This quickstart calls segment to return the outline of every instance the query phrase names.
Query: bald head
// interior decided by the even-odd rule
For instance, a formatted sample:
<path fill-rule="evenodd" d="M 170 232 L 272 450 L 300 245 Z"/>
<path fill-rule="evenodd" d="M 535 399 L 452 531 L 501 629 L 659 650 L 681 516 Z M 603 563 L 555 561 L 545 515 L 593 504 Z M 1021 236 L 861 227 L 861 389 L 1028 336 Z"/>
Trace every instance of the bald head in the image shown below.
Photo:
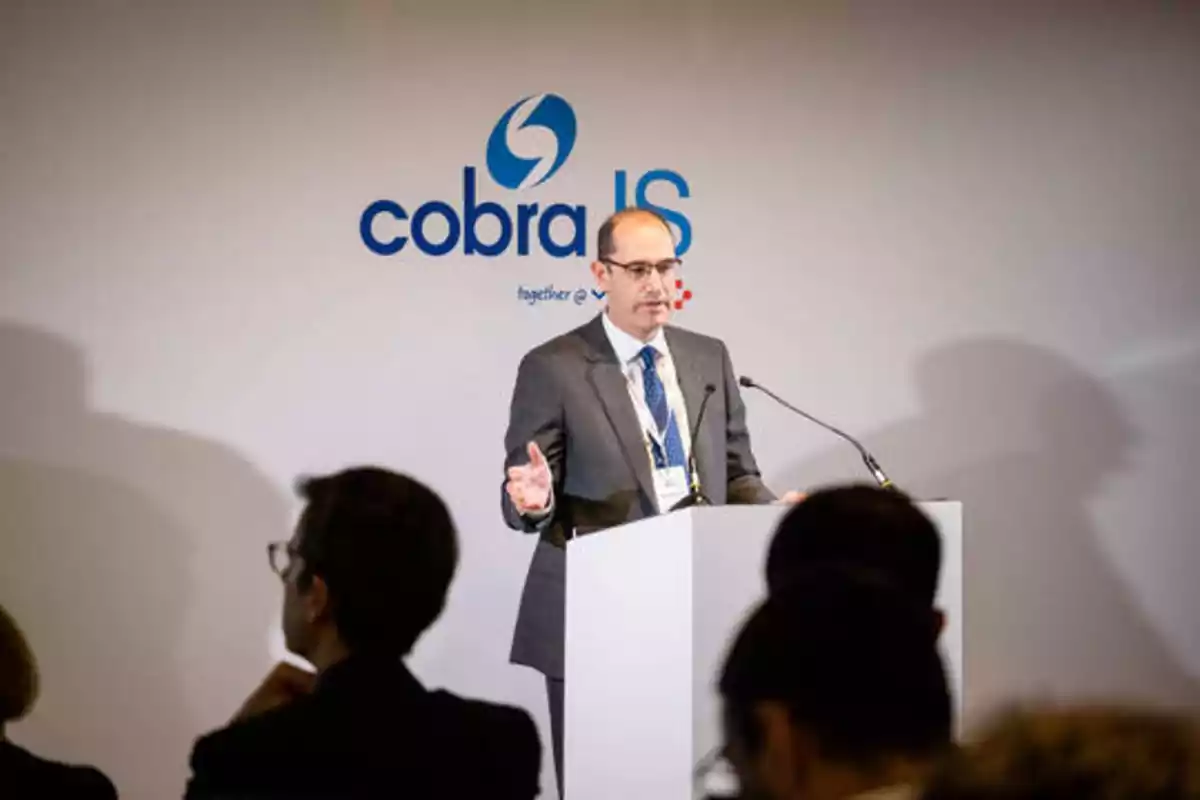
<path fill-rule="evenodd" d="M 658 213 L 648 209 L 631 207 L 616 212 L 607 218 L 601 226 L 597 236 L 597 259 L 601 261 L 611 258 L 618 248 L 616 240 L 618 229 L 626 223 L 664 228 L 673 239 L 673 233 L 667 221 Z"/>

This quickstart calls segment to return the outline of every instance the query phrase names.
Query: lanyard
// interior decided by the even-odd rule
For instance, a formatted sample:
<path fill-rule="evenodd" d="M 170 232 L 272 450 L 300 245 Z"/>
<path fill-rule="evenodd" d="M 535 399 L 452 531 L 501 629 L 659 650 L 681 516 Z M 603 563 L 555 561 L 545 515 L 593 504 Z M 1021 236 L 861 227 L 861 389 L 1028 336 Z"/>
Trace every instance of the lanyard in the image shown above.
<path fill-rule="evenodd" d="M 645 432 L 647 439 L 652 451 L 655 468 L 659 469 L 667 467 L 665 456 L 665 432 L 661 433 L 653 429 L 656 426 L 650 426 Z M 675 415 L 673 407 L 669 412 L 667 427 L 668 432 L 671 424 L 675 423 Z"/>
<path fill-rule="evenodd" d="M 656 470 L 666 469 L 670 467 L 665 454 L 665 435 L 656 435 L 654 431 L 648 429 L 644 432 L 650 447 L 653 465 Z M 684 451 L 684 462 L 682 466 L 689 481 L 691 477 L 688 456 Z M 671 424 L 676 424 L 674 411 L 672 408 L 668 421 L 668 431 Z M 683 444 L 682 437 L 680 437 L 681 450 Z"/>

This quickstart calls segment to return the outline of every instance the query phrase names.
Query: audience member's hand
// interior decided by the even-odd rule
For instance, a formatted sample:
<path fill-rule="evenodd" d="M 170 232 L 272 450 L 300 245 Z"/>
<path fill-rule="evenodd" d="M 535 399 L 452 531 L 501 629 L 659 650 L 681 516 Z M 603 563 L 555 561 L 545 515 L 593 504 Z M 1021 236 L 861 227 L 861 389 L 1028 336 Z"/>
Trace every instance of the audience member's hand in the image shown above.
<path fill-rule="evenodd" d="M 245 702 L 233 719 L 238 720 L 246 719 L 283 706 L 311 693 L 315 684 L 316 675 L 285 662 L 279 662 Z"/>
<path fill-rule="evenodd" d="M 519 513 L 545 510 L 549 504 L 552 480 L 551 472 L 548 463 L 536 442 L 528 442 L 529 464 L 510 467 L 507 472 L 506 492 Z"/>
<path fill-rule="evenodd" d="M 803 501 L 808 495 L 804 492 L 792 490 L 785 493 L 778 502 L 786 505 L 795 504 Z"/>

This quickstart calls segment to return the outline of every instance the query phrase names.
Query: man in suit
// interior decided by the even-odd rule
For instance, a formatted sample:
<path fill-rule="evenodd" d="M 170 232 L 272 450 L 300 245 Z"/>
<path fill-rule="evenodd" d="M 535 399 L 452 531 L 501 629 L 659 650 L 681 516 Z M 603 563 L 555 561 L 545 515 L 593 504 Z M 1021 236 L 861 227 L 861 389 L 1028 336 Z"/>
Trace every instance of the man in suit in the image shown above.
<path fill-rule="evenodd" d="M 375 468 L 357 468 L 302 483 L 301 493 L 308 502 L 292 540 L 270 545 L 271 564 L 285 584 L 282 625 L 287 647 L 317 668 L 314 676 L 283 663 L 277 667 L 226 728 L 201 738 L 193 748 L 188 798 L 295 798 L 466 797 L 535 798 L 540 791 L 541 747 L 532 718 L 521 710 L 426 690 L 400 661 L 442 610 L 458 558 L 455 528 L 447 508 L 435 493 L 410 477 Z"/>
<path fill-rule="evenodd" d="M 8 740 L 6 734 L 7 725 L 23 718 L 33 707 L 38 691 L 38 672 L 35 659 L 27 641 L 14 619 L 0 606 L 0 797 L 21 800 L 39 798 L 60 798 L 64 800 L 116 800 L 118 793 L 108 777 L 93 767 L 64 764 L 39 757 Z"/>
<path fill-rule="evenodd" d="M 627 209 L 614 214 L 601 226 L 592 274 L 607 300 L 606 311 L 585 325 L 540 345 L 525 356 L 518 369 L 506 439 L 506 480 L 502 493 L 503 516 L 510 527 L 539 536 L 522 597 L 510 660 L 540 670 L 547 679 L 556 769 L 562 792 L 562 707 L 564 668 L 565 543 L 570 538 L 665 512 L 686 495 L 691 481 L 687 454 L 694 453 L 700 487 L 713 503 L 767 503 L 777 500 L 761 479 L 752 451 L 736 376 L 723 342 L 669 325 L 680 267 L 670 226 L 657 213 L 642 209 Z M 712 389 L 702 426 L 692 442 L 691 430 L 708 386 Z M 800 496 L 791 492 L 783 498 L 791 502 Z"/>

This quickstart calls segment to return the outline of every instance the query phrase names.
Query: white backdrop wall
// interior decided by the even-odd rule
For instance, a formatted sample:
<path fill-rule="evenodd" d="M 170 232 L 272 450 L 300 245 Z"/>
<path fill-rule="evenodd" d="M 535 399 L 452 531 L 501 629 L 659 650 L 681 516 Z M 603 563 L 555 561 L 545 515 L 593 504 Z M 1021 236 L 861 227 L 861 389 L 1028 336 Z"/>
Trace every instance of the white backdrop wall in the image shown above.
<path fill-rule="evenodd" d="M 587 287 L 586 259 L 506 255 L 374 255 L 359 238 L 359 215 L 373 200 L 461 202 L 463 167 L 476 166 L 479 201 L 585 204 L 589 255 L 596 226 L 613 205 L 614 171 L 674 170 L 688 182 L 689 198 L 660 182 L 649 196 L 687 216 L 694 233 L 684 272 L 693 295 L 676 322 L 726 339 L 739 369 L 863 436 L 900 484 L 925 498 L 952 497 L 966 502 L 967 723 L 1008 697 L 1110 694 L 1200 706 L 1194 455 L 1200 447 L 1200 24 L 1195 4 L 514 3 L 276 2 L 3 2 L 0 28 L 0 600 L 23 622 L 42 661 L 44 697 L 13 737 L 51 756 L 100 764 L 130 798 L 165 798 L 181 790 L 193 736 L 223 723 L 271 664 L 267 642 L 280 597 L 263 545 L 290 532 L 295 475 L 370 461 L 413 472 L 446 495 L 464 534 L 463 562 L 443 621 L 421 642 L 413 664 L 429 684 L 528 706 L 549 736 L 540 676 L 505 662 L 531 541 L 505 529 L 497 508 L 506 408 L 518 358 L 532 345 L 589 318 L 598 301 L 521 302 L 518 287 Z M 486 142 L 499 117 L 523 96 L 556 92 L 573 107 L 579 134 L 566 164 L 541 186 L 508 191 L 487 175 Z M 853 454 L 756 395 L 747 399 L 757 455 L 777 490 L 860 476 Z M 507 137 L 519 155 L 554 155 L 554 136 L 531 128 Z M 378 236 L 405 231 L 381 219 Z"/>

